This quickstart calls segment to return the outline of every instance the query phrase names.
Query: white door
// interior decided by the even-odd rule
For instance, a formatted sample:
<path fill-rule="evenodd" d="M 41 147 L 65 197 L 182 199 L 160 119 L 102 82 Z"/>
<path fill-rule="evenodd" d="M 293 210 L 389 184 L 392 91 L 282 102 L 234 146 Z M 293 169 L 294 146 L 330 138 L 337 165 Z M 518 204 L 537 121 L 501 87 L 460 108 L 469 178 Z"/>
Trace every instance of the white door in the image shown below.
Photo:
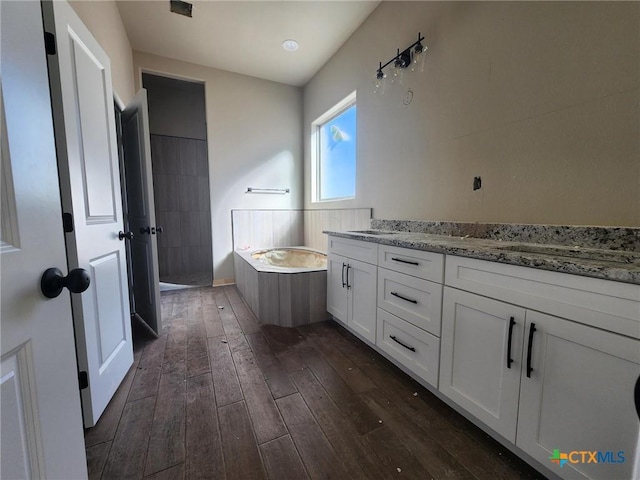
<path fill-rule="evenodd" d="M 122 132 L 124 148 L 124 157 L 129 227 L 134 235 L 130 242 L 133 273 L 133 287 L 136 311 L 151 328 L 159 334 L 162 330 L 160 310 L 160 303 L 157 235 L 162 233 L 156 225 L 151 158 L 147 98 L 146 89 L 141 89 L 122 113 Z"/>
<path fill-rule="evenodd" d="M 441 335 L 441 354 L 439 387 L 440 391 L 508 440 L 515 442 L 522 361 L 525 310 L 519 307 L 451 288 L 445 286 Z M 512 362 L 507 361 L 508 355 Z"/>
<path fill-rule="evenodd" d="M 47 69 L 44 47 L 40 2 L 4 2 L 0 3 L 1 41 L 0 76 L 1 160 L 0 173 L 1 211 L 0 273 L 1 299 L 1 361 L 0 384 L 1 424 L 0 479 L 64 478 L 86 478 L 87 474 L 70 299 L 66 288 L 58 298 L 48 299 L 40 292 L 40 277 L 48 267 L 57 267 L 66 273 L 66 261 Z"/>
<path fill-rule="evenodd" d="M 338 255 L 329 254 L 327 264 L 327 311 L 335 318 L 347 324 L 348 318 L 346 280 L 346 269 L 347 259 Z"/>
<path fill-rule="evenodd" d="M 81 296 L 73 296 L 72 302 L 79 369 L 88 373 L 89 387 L 82 390 L 82 403 L 85 428 L 95 424 L 132 364 L 133 358 L 125 247 L 117 233 L 124 228 L 111 79 L 109 58 L 65 1 L 43 2 L 45 29 L 55 34 L 57 54 L 48 56 L 61 187 L 63 210 L 73 214 L 74 230 L 66 236 L 69 268 L 81 267 L 88 271 L 92 281 L 89 290 Z"/>
<path fill-rule="evenodd" d="M 348 309 L 349 326 L 359 333 L 373 344 L 376 342 L 376 307 L 377 279 L 377 266 L 351 259 L 348 259 L 347 276 L 347 289 L 349 293 Z"/>
<path fill-rule="evenodd" d="M 531 343 L 530 365 L 532 369 L 527 377 L 527 364 L 523 365 L 516 445 L 566 479 L 632 479 L 635 453 L 640 436 L 640 430 L 634 404 L 634 388 L 640 367 L 640 341 L 533 311 L 526 311 L 525 358 L 529 357 L 529 343 Z M 560 460 L 566 454 L 564 465 L 549 460 L 554 456 Z M 580 451 L 599 452 L 595 458 L 590 455 L 583 456 Z M 531 325 L 536 325 L 530 342 Z"/>

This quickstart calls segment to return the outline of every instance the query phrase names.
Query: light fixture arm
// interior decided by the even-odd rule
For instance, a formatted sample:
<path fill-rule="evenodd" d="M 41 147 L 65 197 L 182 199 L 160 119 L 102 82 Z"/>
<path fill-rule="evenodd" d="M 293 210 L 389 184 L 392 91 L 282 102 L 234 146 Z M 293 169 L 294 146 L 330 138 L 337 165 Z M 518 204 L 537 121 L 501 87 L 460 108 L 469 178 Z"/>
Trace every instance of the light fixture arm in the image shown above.
<path fill-rule="evenodd" d="M 413 48 L 419 45 L 422 47 L 422 42 L 425 38 L 418 32 L 418 40 L 413 43 L 401 52 L 398 48 L 397 53 L 394 57 L 384 64 L 380 62 L 380 66 L 377 70 L 377 74 L 380 74 L 384 68 L 393 63 L 395 64 L 396 60 L 401 60 L 403 64 L 401 68 L 407 68 L 411 63 L 411 53 Z"/>

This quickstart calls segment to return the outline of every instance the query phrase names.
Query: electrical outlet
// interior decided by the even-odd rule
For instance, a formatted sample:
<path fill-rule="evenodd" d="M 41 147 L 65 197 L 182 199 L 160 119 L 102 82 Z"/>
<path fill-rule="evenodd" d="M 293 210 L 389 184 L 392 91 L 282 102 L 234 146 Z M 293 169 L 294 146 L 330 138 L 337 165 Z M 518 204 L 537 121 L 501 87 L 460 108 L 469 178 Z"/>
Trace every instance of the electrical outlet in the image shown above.
<path fill-rule="evenodd" d="M 481 178 L 480 176 L 476 176 L 473 180 L 473 189 L 474 191 L 480 189 L 481 187 Z"/>

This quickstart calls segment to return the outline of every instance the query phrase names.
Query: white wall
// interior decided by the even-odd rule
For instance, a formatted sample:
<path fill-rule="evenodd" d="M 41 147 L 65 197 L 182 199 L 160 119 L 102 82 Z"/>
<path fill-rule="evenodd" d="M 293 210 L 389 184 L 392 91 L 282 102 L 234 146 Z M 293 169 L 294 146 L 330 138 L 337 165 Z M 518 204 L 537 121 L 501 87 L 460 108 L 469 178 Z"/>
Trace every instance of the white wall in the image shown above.
<path fill-rule="evenodd" d="M 300 209 L 303 201 L 302 186 L 302 93 L 300 88 L 134 51 L 133 58 L 136 87 L 141 85 L 141 72 L 165 74 L 205 82 L 208 151 L 211 194 L 214 283 L 233 279 L 231 209 Z M 283 195 L 245 194 L 247 187 L 278 188 L 291 188 L 291 193 Z"/>
<path fill-rule="evenodd" d="M 102 1 L 80 1 L 74 0 L 68 2 L 110 58 L 112 74 L 112 82 L 114 90 L 122 102 L 126 105 L 134 97 L 134 82 L 132 56 L 132 49 L 118 10 L 114 0 Z"/>
<path fill-rule="evenodd" d="M 640 226 L 640 125 L 639 74 L 640 2 L 383 2 L 340 50 L 304 88 L 305 186 L 310 184 L 310 122 L 354 89 L 358 90 L 358 133 L 357 200 L 313 205 L 307 188 L 304 208 L 374 207 L 373 218 L 400 219 Z M 409 76 L 403 88 L 390 88 L 381 96 L 372 94 L 372 79 L 379 61 L 385 62 L 415 40 L 421 30 L 429 47 L 426 72 Z M 404 106 L 401 99 L 409 87 L 415 92 L 412 104 Z M 482 177 L 483 189 L 472 192 L 472 179 L 478 175 Z"/>

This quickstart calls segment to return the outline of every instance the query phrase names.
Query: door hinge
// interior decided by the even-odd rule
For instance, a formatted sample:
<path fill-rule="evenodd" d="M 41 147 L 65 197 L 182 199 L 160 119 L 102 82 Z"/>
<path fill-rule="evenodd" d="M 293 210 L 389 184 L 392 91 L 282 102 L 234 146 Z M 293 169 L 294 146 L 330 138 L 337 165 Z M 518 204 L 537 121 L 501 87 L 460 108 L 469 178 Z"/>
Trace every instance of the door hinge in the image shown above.
<path fill-rule="evenodd" d="M 55 38 L 54 34 L 53 34 L 49 32 L 45 32 L 45 45 L 46 53 L 49 55 L 55 55 L 56 53 L 56 45 Z"/>
<path fill-rule="evenodd" d="M 70 233 L 74 231 L 74 226 L 73 217 L 71 213 L 64 213 L 62 214 L 63 224 L 63 229 L 65 233 Z"/>
<path fill-rule="evenodd" d="M 88 379 L 88 375 L 86 371 L 80 371 L 79 373 L 78 371 L 79 389 L 81 390 L 85 389 L 89 386 Z"/>

